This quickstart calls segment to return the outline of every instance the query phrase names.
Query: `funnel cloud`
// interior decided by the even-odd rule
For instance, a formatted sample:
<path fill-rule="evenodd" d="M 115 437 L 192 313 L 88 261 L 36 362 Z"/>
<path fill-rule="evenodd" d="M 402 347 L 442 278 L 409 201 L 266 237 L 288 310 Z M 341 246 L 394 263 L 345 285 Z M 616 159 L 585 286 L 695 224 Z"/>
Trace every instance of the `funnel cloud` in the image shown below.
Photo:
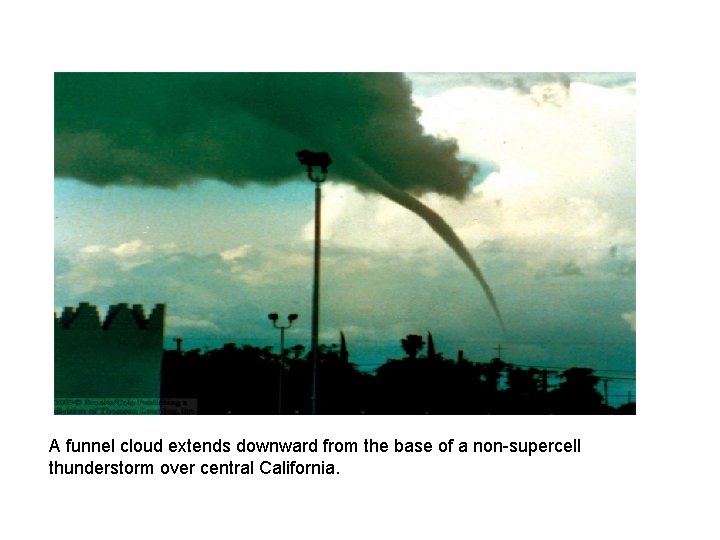
<path fill-rule="evenodd" d="M 371 168 L 367 167 L 366 172 L 371 184 L 376 191 L 409 210 L 413 212 L 425 221 L 446 243 L 452 249 L 474 276 L 481 286 L 490 304 L 502 330 L 505 331 L 505 327 L 495 296 L 477 264 L 470 253 L 457 235 L 447 222 L 433 210 L 425 205 L 421 201 L 405 192 L 396 188 L 389 182 L 375 173 Z"/>
<path fill-rule="evenodd" d="M 443 219 L 415 197 L 430 191 L 462 200 L 479 171 L 478 165 L 459 159 L 457 142 L 425 134 L 418 120 L 420 111 L 413 105 L 410 82 L 401 74 L 379 73 L 60 73 L 55 75 L 55 177 L 71 177 L 97 186 L 118 185 L 150 186 L 171 188 L 204 179 L 214 179 L 239 186 L 249 182 L 275 184 L 301 176 L 295 154 L 301 147 L 328 151 L 333 158 L 332 173 L 363 189 L 378 192 L 420 216 L 449 245 L 479 281 L 502 327 L 502 320 L 493 293 L 466 247 Z"/>

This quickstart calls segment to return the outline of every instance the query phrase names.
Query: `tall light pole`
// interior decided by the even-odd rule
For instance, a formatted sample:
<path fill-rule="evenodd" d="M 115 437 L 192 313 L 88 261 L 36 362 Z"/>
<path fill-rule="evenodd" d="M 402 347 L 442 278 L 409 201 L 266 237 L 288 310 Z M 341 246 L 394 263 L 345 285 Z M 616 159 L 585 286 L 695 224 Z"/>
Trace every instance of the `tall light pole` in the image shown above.
<path fill-rule="evenodd" d="M 268 313 L 268 319 L 272 321 L 274 327 L 280 330 L 281 339 L 280 342 L 280 372 L 279 379 L 278 402 L 278 414 L 281 414 L 282 408 L 282 387 L 284 364 L 285 353 L 284 336 L 285 330 L 291 327 L 293 322 L 298 318 L 298 314 L 288 314 L 288 322 L 287 326 L 278 325 L 277 321 L 279 317 L 277 313 Z"/>
<path fill-rule="evenodd" d="M 320 184 L 327 178 L 327 167 L 333 162 L 327 152 L 313 152 L 306 150 L 295 152 L 300 164 L 307 167 L 308 178 L 315 183 L 315 233 L 314 256 L 314 271 L 312 304 L 311 337 L 312 379 L 311 414 L 316 414 L 317 406 L 317 377 L 318 355 L 319 311 L 320 250 L 321 222 L 321 189 Z M 320 167 L 320 174 L 313 174 L 313 167 Z"/>

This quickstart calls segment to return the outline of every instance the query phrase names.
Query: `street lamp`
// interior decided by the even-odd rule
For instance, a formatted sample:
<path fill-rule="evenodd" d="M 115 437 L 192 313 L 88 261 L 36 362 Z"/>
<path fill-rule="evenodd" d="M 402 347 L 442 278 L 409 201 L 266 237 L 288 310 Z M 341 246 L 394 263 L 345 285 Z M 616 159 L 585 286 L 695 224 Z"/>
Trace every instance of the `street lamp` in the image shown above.
<path fill-rule="evenodd" d="M 319 315 L 319 290 L 320 268 L 320 243 L 321 221 L 321 191 L 320 184 L 326 179 L 328 166 L 333 162 L 327 152 L 312 152 L 308 150 L 300 150 L 295 153 L 301 165 L 306 166 L 308 178 L 315 183 L 315 233 L 314 256 L 314 272 L 312 306 L 311 337 L 312 377 L 311 413 L 316 414 L 318 347 Z M 320 174 L 313 174 L 313 167 L 319 167 Z"/>
<path fill-rule="evenodd" d="M 298 318 L 298 314 L 288 314 L 288 322 L 287 326 L 278 325 L 277 321 L 279 318 L 277 313 L 268 313 L 268 319 L 272 321 L 274 327 L 280 330 L 281 337 L 280 356 L 279 394 L 278 395 L 278 414 L 281 414 L 282 406 L 282 385 L 284 365 L 285 350 L 284 341 L 284 336 L 285 330 L 291 327 L 293 322 Z"/>

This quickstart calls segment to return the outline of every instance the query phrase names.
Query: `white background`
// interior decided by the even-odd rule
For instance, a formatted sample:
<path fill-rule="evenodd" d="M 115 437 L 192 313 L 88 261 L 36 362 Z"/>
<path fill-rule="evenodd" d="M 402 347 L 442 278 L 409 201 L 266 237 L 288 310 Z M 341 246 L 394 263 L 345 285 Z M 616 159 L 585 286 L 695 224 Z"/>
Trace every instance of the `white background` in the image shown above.
<path fill-rule="evenodd" d="M 117 3 L 80 2 L 34 3 L 3 9 L 2 149 L 3 346 L 2 531 L 6 538 L 208 538 L 212 537 L 389 538 L 497 537 L 580 538 L 717 538 L 717 436 L 717 195 L 717 100 L 712 57 L 713 18 L 692 2 L 666 8 L 636 9 L 623 2 L 504 2 L 502 7 L 447 1 L 422 7 L 416 3 L 268 2 L 253 10 L 238 2 L 127 2 Z M 638 415 L 634 417 L 339 417 L 95 418 L 55 417 L 52 413 L 52 162 L 53 72 L 67 70 L 536 71 L 638 71 Z M 315 439 L 374 440 L 563 440 L 582 437 L 582 454 L 513 454 L 349 455 L 334 458 L 339 476 L 51 477 L 48 473 L 50 439 L 119 440 Z M 155 463 L 180 461 L 176 456 L 157 456 Z"/>

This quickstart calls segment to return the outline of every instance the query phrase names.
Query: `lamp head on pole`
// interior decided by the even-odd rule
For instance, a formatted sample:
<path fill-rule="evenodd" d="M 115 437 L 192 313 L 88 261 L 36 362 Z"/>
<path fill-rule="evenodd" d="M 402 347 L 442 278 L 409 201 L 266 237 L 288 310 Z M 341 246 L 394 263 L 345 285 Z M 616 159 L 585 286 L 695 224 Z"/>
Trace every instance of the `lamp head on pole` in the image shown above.
<path fill-rule="evenodd" d="M 332 162 L 332 160 L 327 152 L 314 152 L 307 150 L 302 150 L 295 153 L 301 165 L 306 166 L 309 179 L 314 182 L 323 182 L 328 172 L 328 167 Z M 322 174 L 322 176 L 313 176 L 313 167 L 319 167 Z"/>

